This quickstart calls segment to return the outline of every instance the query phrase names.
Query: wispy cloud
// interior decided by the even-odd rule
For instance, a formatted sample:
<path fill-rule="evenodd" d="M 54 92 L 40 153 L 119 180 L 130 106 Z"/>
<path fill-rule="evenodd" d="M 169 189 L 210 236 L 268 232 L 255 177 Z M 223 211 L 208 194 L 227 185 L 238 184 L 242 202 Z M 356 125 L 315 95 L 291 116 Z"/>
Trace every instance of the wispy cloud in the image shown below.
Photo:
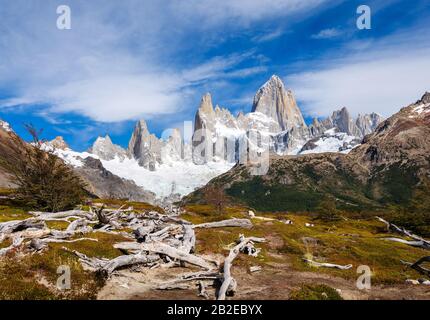
<path fill-rule="evenodd" d="M 278 38 L 284 34 L 284 31 L 281 29 L 277 29 L 272 31 L 258 35 L 252 38 L 253 41 L 259 43 L 267 42 L 270 41 L 274 40 Z"/>
<path fill-rule="evenodd" d="M 335 38 L 341 35 L 342 35 L 342 31 L 336 28 L 327 28 L 329 29 L 324 29 L 319 32 L 318 33 L 311 36 L 311 38 L 316 39 L 328 39 Z"/>
<path fill-rule="evenodd" d="M 373 41 L 366 41 L 364 45 L 348 46 L 337 53 L 342 58 L 327 57 L 309 64 L 308 70 L 286 77 L 285 81 L 295 92 L 307 114 L 321 116 L 328 115 L 333 109 L 345 106 L 349 108 L 353 114 L 375 112 L 388 116 L 396 112 L 402 107 L 416 101 L 426 91 L 430 91 L 430 73 L 423 70 L 430 70 L 430 44 L 427 40 L 430 33 L 425 29 L 407 30 L 403 33 Z"/>
<path fill-rule="evenodd" d="M 169 1 L 160 6 L 159 1 L 146 1 L 130 0 L 119 3 L 100 1 L 76 1 L 70 4 L 72 9 L 72 30 L 61 31 L 56 28 L 56 1 L 17 0 L 3 5 L 0 15 L 0 89 L 7 92 L 10 99 L 2 102 L 2 106 L 43 104 L 49 106 L 44 112 L 52 114 L 72 112 L 99 121 L 112 122 L 174 113 L 187 106 L 187 99 L 196 87 L 209 81 L 220 82 L 239 77 L 246 77 L 265 71 L 265 66 L 258 63 L 258 56 L 248 53 L 240 53 L 216 57 L 196 63 L 190 62 L 182 65 L 176 56 L 194 47 L 189 37 L 204 37 L 209 30 L 218 30 L 229 26 L 233 28 L 248 25 L 256 21 L 295 14 L 314 8 L 327 0 L 247 0 L 227 1 L 211 0 Z M 257 63 L 240 66 L 246 59 L 254 59 Z M 277 34 L 266 35 L 267 39 Z"/>

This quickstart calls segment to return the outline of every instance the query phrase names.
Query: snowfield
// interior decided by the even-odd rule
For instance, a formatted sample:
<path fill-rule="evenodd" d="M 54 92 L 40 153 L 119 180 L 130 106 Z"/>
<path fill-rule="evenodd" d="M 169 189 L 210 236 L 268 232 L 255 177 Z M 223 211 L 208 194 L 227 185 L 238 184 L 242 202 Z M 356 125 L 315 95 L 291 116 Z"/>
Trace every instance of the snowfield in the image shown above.
<path fill-rule="evenodd" d="M 138 185 L 149 191 L 154 192 L 158 198 L 166 197 L 172 194 L 178 194 L 184 196 L 205 185 L 212 179 L 230 170 L 234 165 L 234 163 L 218 162 L 211 162 L 204 165 L 197 165 L 190 161 L 171 161 L 167 164 L 157 165 L 155 171 L 151 171 L 140 166 L 136 160 L 127 158 L 122 160 L 117 157 L 112 160 L 104 160 L 96 155 L 86 152 L 76 152 L 70 149 L 62 150 L 58 149 L 54 152 L 67 163 L 75 167 L 83 167 L 82 160 L 88 157 L 99 159 L 107 170 L 120 177 L 125 179 L 132 180 Z"/>
<path fill-rule="evenodd" d="M 134 181 L 137 185 L 142 187 L 146 190 L 155 193 L 157 197 L 161 199 L 177 193 L 182 197 L 205 185 L 214 178 L 230 170 L 235 164 L 224 161 L 215 161 L 202 165 L 194 164 L 190 157 L 188 160 L 173 158 L 169 156 L 164 157 L 164 164 L 157 164 L 154 171 L 149 170 L 139 165 L 137 160 L 125 157 L 121 157 L 117 154 L 112 160 L 105 160 L 94 154 L 87 152 L 76 152 L 70 149 L 62 150 L 56 148 L 55 153 L 67 163 L 75 167 L 81 167 L 84 165 L 82 160 L 88 157 L 99 159 L 107 170 L 122 178 Z M 355 138 L 344 133 L 338 133 L 333 129 L 329 129 L 314 144 L 317 146 L 313 149 L 300 152 L 301 146 L 289 153 L 293 155 L 327 152 L 338 152 L 347 153 L 352 150 L 355 146 L 353 142 Z M 222 125 L 218 124 L 217 129 L 234 136 L 242 134 L 239 130 L 235 131 L 227 131 Z"/>
<path fill-rule="evenodd" d="M 325 131 L 323 136 L 321 136 L 314 144 L 317 146 L 311 150 L 305 150 L 298 153 L 302 155 L 305 154 L 332 152 L 348 153 L 354 148 L 359 145 L 353 143 L 356 137 L 348 135 L 345 133 L 340 133 L 335 131 L 335 129 L 330 129 Z"/>
<path fill-rule="evenodd" d="M 197 165 L 191 162 L 178 161 L 168 164 L 158 165 L 155 171 L 151 171 L 139 166 L 136 160 L 127 158 L 121 162 L 117 157 L 113 160 L 109 161 L 101 160 L 105 168 L 115 174 L 123 178 L 133 180 L 138 185 L 145 189 L 154 192 L 159 197 L 165 197 L 177 193 L 184 196 L 192 192 L 197 188 L 204 186 L 212 179 L 226 172 L 232 168 L 234 164 L 230 164 L 223 162 L 211 162 L 204 165 Z"/>

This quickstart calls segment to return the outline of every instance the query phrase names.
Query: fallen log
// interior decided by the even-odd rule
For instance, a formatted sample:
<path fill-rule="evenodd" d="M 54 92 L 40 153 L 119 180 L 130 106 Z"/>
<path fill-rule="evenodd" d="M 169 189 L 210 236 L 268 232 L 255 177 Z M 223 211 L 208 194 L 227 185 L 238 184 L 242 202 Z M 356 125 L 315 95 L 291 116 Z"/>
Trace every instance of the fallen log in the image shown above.
<path fill-rule="evenodd" d="M 24 239 L 32 239 L 45 237 L 49 235 L 50 235 L 51 231 L 49 228 L 41 229 L 35 229 L 29 228 L 23 231 L 21 231 L 15 232 L 11 234 L 7 234 L 5 238 L 16 237 L 16 236 L 20 237 Z"/>
<path fill-rule="evenodd" d="M 140 226 L 133 231 L 133 234 L 138 242 L 144 242 L 146 241 L 149 234 L 154 231 L 155 227 L 155 224 L 151 224 L 153 225 L 145 226 Z"/>
<path fill-rule="evenodd" d="M 252 228 L 253 224 L 252 223 L 249 219 L 239 219 L 233 218 L 235 219 L 231 219 L 214 222 L 198 224 L 199 225 L 193 225 L 193 228 L 214 228 L 231 227 Z"/>
<path fill-rule="evenodd" d="M 341 265 L 329 263 L 322 263 L 311 260 L 312 259 L 303 258 L 303 260 L 309 264 L 314 267 L 321 267 L 334 268 L 343 270 L 347 270 L 352 268 L 352 266 L 351 264 L 345 265 Z"/>
<path fill-rule="evenodd" d="M 177 285 L 182 283 L 185 282 L 197 281 L 206 280 L 213 280 L 211 281 L 219 280 L 221 277 L 218 272 L 210 271 L 198 271 L 200 272 L 196 272 L 183 274 L 178 277 L 174 279 L 164 283 L 158 286 L 156 289 L 163 290 L 168 290 L 171 288 L 176 288 Z"/>
<path fill-rule="evenodd" d="M 425 268 L 420 265 L 426 262 L 430 262 L 430 256 L 426 256 L 422 258 L 421 258 L 414 263 L 407 262 L 402 260 L 400 261 L 404 264 L 407 265 L 418 272 L 427 276 L 430 277 L 430 269 Z"/>
<path fill-rule="evenodd" d="M 195 249 L 196 238 L 195 233 L 191 225 L 183 225 L 183 230 L 184 230 L 182 242 L 181 246 L 178 248 L 181 250 L 190 253 L 194 253 Z"/>
<path fill-rule="evenodd" d="M 199 293 L 198 296 L 201 297 L 206 298 L 204 299 L 209 299 L 209 295 L 203 282 L 201 281 L 199 281 L 198 284 Z"/>
<path fill-rule="evenodd" d="M 3 234 L 7 234 L 15 232 L 24 230 L 29 228 L 42 229 L 46 228 L 46 223 L 42 221 L 37 221 L 37 219 L 31 218 L 23 220 L 16 220 L 0 223 L 0 233 Z"/>
<path fill-rule="evenodd" d="M 425 279 L 421 279 L 415 280 L 411 279 L 407 279 L 405 282 L 409 284 L 418 285 L 430 285 L 430 281 Z"/>
<path fill-rule="evenodd" d="M 383 240 L 396 242 L 401 243 L 415 247 L 427 249 L 430 249 L 430 248 L 426 243 L 422 241 L 410 240 L 406 240 L 399 238 L 389 237 L 391 238 L 383 238 Z"/>
<path fill-rule="evenodd" d="M 70 223 L 66 230 L 66 232 L 74 232 L 77 228 L 86 226 L 87 224 L 87 220 L 82 218 L 80 219 L 74 220 L 74 221 Z"/>
<path fill-rule="evenodd" d="M 387 226 L 387 230 L 395 232 L 408 237 L 414 240 L 415 241 L 410 241 L 397 238 L 383 238 L 386 240 L 394 241 L 403 243 L 416 247 L 421 247 L 421 248 L 430 250 L 430 241 L 426 240 L 420 236 L 416 235 L 409 231 L 404 228 L 398 226 L 387 221 L 382 218 L 378 217 L 376 217 L 376 218 Z"/>
<path fill-rule="evenodd" d="M 90 220 L 92 220 L 96 217 L 91 212 L 80 210 L 70 210 L 68 211 L 51 213 L 37 212 L 29 212 L 29 214 L 31 214 L 36 218 L 39 220 L 44 220 L 59 219 L 64 218 L 75 217 L 84 218 Z"/>
<path fill-rule="evenodd" d="M 22 237 L 21 237 L 18 236 L 13 238 L 13 241 L 11 245 L 5 248 L 0 249 L 0 256 L 3 256 L 7 254 L 17 248 L 20 247 L 24 240 Z"/>
<path fill-rule="evenodd" d="M 217 266 L 212 263 L 200 257 L 175 248 L 168 245 L 160 242 L 148 243 L 122 242 L 114 245 L 113 247 L 121 250 L 142 251 L 146 251 L 165 255 L 171 258 L 175 259 L 195 265 L 203 268 L 209 270 L 210 270 Z"/>
<path fill-rule="evenodd" d="M 82 241 L 91 241 L 98 242 L 98 239 L 94 238 L 87 238 L 83 237 L 85 238 L 79 238 L 71 240 L 64 239 L 48 238 L 40 239 L 40 242 L 45 243 L 72 243 Z"/>
<path fill-rule="evenodd" d="M 226 295 L 233 295 L 236 290 L 237 284 L 235 280 L 231 275 L 231 269 L 233 261 L 242 250 L 249 244 L 255 242 L 263 242 L 266 240 L 262 238 L 249 237 L 251 238 L 246 238 L 242 235 L 240 235 L 238 243 L 235 247 L 231 249 L 229 254 L 227 258 L 226 258 L 224 262 L 223 275 L 223 281 L 219 290 L 217 298 L 219 300 L 225 300 Z"/>
<path fill-rule="evenodd" d="M 70 250 L 64 247 L 62 248 L 67 251 L 72 252 L 77 255 L 81 263 L 86 270 L 94 271 L 100 273 L 105 276 L 109 276 L 116 270 L 122 267 L 140 264 L 145 264 L 152 263 L 159 260 L 159 256 L 155 255 L 148 255 L 139 253 L 134 255 L 126 255 L 120 256 L 111 260 L 95 258 L 91 258 L 75 250 Z"/>

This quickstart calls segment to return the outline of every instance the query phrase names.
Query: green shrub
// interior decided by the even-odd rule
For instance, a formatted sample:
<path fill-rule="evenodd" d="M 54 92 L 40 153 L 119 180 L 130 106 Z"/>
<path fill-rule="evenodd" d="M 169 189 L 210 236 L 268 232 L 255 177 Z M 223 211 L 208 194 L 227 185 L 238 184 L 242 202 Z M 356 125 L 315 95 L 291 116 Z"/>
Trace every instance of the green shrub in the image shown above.
<path fill-rule="evenodd" d="M 290 300 L 343 300 L 339 293 L 334 289 L 326 285 L 321 284 L 317 285 L 304 285 L 298 290 L 292 292 L 290 296 Z"/>

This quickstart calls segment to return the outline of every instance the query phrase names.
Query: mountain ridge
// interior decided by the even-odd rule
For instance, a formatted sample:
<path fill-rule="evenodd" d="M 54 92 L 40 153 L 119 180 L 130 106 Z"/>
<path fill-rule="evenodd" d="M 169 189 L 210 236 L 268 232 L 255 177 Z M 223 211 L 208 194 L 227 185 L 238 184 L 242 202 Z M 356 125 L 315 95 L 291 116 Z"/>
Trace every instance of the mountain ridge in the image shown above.
<path fill-rule="evenodd" d="M 272 154 L 268 173 L 263 176 L 251 176 L 249 166 L 242 164 L 237 164 L 228 172 L 214 179 L 207 185 L 184 198 L 184 202 L 192 203 L 202 201 L 205 189 L 213 187 L 222 188 L 232 199 L 262 211 L 314 211 L 321 200 L 327 197 L 342 207 L 346 207 L 350 210 L 376 209 L 394 205 L 409 205 L 413 199 L 419 202 L 430 200 L 430 174 L 430 94 L 426 93 L 420 100 L 402 109 L 378 125 L 373 133 L 365 136 L 361 144 L 347 154 L 335 153 L 324 153 L 293 156 L 280 156 Z"/>

